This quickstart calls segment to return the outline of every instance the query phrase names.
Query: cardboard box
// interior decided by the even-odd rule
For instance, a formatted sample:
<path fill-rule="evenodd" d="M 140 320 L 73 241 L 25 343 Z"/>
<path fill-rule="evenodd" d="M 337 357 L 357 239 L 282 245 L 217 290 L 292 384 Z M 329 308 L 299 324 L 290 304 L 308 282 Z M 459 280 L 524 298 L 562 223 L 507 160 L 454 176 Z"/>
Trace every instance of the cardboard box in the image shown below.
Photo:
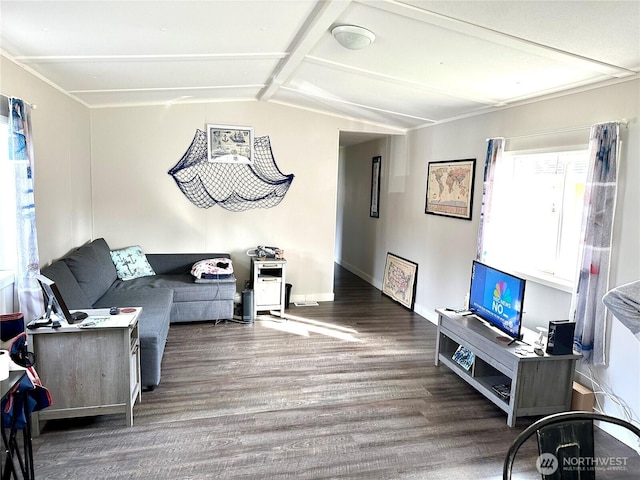
<path fill-rule="evenodd" d="M 595 400 L 595 396 L 593 392 L 588 388 L 576 382 L 573 382 L 573 392 L 572 397 L 571 410 L 578 411 L 585 411 L 589 412 L 593 411 Z"/>

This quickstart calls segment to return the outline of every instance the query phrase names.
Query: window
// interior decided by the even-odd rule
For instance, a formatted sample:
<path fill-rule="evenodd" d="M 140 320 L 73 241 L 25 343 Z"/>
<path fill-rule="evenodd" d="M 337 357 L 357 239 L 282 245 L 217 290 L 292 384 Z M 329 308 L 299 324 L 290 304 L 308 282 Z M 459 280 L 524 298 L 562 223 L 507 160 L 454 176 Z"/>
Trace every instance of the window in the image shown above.
<path fill-rule="evenodd" d="M 15 197 L 15 175 L 13 167 L 8 159 L 8 118 L 0 114 L 0 228 L 1 233 L 0 238 L 0 271 L 7 270 L 11 271 L 15 269 L 16 259 L 16 222 Z"/>
<path fill-rule="evenodd" d="M 587 150 L 521 154 L 514 152 L 504 152 L 495 170 L 492 199 L 485 232 L 484 249 L 486 262 L 568 291 L 574 283 L 579 251 L 579 238 L 581 226 L 583 202 L 589 154 Z"/>

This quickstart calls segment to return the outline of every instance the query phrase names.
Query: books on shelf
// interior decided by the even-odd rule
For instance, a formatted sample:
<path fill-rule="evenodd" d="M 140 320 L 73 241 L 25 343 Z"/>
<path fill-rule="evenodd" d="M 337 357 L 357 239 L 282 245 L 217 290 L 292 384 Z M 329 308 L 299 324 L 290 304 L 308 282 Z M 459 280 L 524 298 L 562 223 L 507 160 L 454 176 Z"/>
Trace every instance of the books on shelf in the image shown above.
<path fill-rule="evenodd" d="M 474 353 L 461 345 L 460 345 L 455 352 L 452 357 L 453 360 L 467 371 L 471 368 L 474 362 L 475 358 Z"/>
<path fill-rule="evenodd" d="M 504 400 L 508 400 L 510 396 L 511 385 L 509 384 L 496 384 L 498 385 L 493 385 L 491 388 L 498 396 Z"/>

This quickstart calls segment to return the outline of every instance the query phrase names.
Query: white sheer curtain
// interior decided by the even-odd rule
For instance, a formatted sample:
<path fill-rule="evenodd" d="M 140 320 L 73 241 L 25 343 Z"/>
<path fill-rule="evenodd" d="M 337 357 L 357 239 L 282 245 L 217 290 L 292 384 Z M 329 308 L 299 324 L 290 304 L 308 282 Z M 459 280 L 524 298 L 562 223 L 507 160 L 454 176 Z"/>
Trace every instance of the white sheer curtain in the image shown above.
<path fill-rule="evenodd" d="M 502 155 L 504 148 L 504 138 L 493 138 L 488 140 L 487 151 L 485 162 L 484 172 L 483 189 L 482 206 L 479 227 L 476 258 L 479 261 L 484 261 L 486 253 L 485 250 L 485 243 L 486 227 L 491 219 L 491 211 L 492 191 L 496 166 Z"/>
<path fill-rule="evenodd" d="M 39 272 L 39 261 L 37 240 L 34 193 L 34 168 L 33 147 L 30 116 L 31 109 L 29 104 L 18 98 L 9 98 L 9 160 L 14 164 L 16 193 L 16 226 L 17 248 L 16 285 L 18 293 L 19 307 L 24 316 L 25 322 L 29 322 L 43 313 L 42 293 L 35 277 Z"/>
<path fill-rule="evenodd" d="M 583 360 L 594 365 L 604 365 L 606 361 L 606 345 L 605 338 L 607 311 L 602 301 L 603 297 L 608 291 L 611 247 L 617 188 L 617 166 L 619 154 L 619 124 L 615 122 L 592 125 L 590 136 L 590 155 L 584 201 L 579 262 L 579 268 L 572 298 L 570 317 L 577 322 L 573 345 L 583 354 Z"/>

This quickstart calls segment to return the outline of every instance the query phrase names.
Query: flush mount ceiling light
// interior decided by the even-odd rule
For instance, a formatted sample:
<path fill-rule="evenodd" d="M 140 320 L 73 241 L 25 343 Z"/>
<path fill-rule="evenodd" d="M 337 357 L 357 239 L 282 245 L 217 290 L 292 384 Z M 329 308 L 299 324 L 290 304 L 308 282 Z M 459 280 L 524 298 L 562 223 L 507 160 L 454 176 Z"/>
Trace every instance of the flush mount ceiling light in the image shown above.
<path fill-rule="evenodd" d="M 372 32 L 362 27 L 351 25 L 339 25 L 332 28 L 331 32 L 333 36 L 340 44 L 346 48 L 354 50 L 365 48 L 374 42 L 375 38 L 375 34 Z"/>

